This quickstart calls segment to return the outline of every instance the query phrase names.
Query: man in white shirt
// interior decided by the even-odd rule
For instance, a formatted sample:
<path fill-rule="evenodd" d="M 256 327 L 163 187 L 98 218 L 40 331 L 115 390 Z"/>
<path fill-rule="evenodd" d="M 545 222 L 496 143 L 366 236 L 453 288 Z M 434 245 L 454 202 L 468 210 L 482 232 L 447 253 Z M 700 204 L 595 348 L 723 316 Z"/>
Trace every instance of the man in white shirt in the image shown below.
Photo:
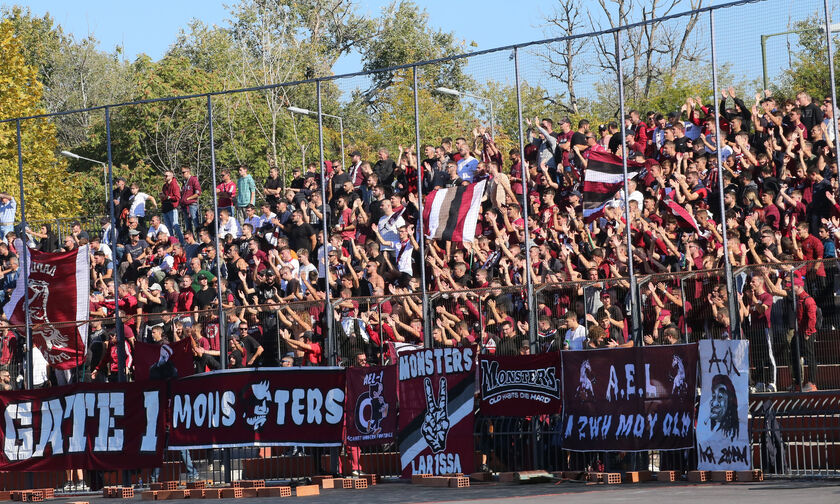
<path fill-rule="evenodd" d="M 478 166 L 478 160 L 473 157 L 470 153 L 469 148 L 466 142 L 461 142 L 459 152 L 461 156 L 461 159 L 457 161 L 457 173 L 459 178 L 471 184 Z"/>
<path fill-rule="evenodd" d="M 154 197 L 139 191 L 139 186 L 135 183 L 131 183 L 130 190 L 132 195 L 129 200 L 130 204 L 129 212 L 129 216 L 136 216 L 141 223 L 142 223 L 145 216 L 145 209 L 146 201 L 149 201 L 153 207 L 157 208 L 157 203 Z"/>
<path fill-rule="evenodd" d="M 393 207 L 390 199 L 383 199 L 381 203 L 381 207 L 383 215 L 379 220 L 376 231 L 382 238 L 380 241 L 380 251 L 394 252 L 395 248 L 392 244 L 400 241 L 398 229 L 406 224 L 402 216 L 402 212 L 398 213 L 393 212 Z"/>
<path fill-rule="evenodd" d="M 162 231 L 168 235 L 170 234 L 168 229 L 165 224 L 162 223 L 159 216 L 156 215 L 151 218 L 151 224 L 147 233 L 147 242 L 152 243 L 156 242 L 158 240 L 158 236 Z"/>
<path fill-rule="evenodd" d="M 227 235 L 231 235 L 235 238 L 237 238 L 241 235 L 241 231 L 237 221 L 230 216 L 230 210 L 226 209 L 220 210 L 219 229 L 219 239 L 224 240 Z"/>
<path fill-rule="evenodd" d="M 579 324 L 576 312 L 573 310 L 569 310 L 566 314 L 566 323 L 567 329 L 565 336 L 564 349 L 573 350 L 580 350 L 584 349 L 584 345 L 586 338 L 586 331 L 584 327 Z"/>

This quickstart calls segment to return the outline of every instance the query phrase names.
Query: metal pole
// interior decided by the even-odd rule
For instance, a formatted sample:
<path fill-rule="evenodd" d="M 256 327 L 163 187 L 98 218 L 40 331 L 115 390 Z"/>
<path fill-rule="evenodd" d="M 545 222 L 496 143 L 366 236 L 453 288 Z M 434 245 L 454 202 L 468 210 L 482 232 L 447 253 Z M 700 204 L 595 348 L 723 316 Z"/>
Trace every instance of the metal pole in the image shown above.
<path fill-rule="evenodd" d="M 321 193 L 322 201 L 322 222 L 325 274 L 325 302 L 324 306 L 326 319 L 326 329 L 327 333 L 325 337 L 328 365 L 337 365 L 337 361 L 335 339 L 335 335 L 333 329 L 333 319 L 332 306 L 330 296 L 328 253 L 329 239 L 327 223 L 327 207 L 326 182 L 324 160 L 323 123 L 321 92 L 321 81 L 316 79 L 316 90 L 318 113 L 318 127 L 320 154 L 319 153 L 320 165 Z"/>
<path fill-rule="evenodd" d="M 116 217 L 113 194 L 113 174 L 112 151 L 110 124 L 110 107 L 105 107 L 106 144 L 107 148 L 108 190 L 112 193 L 108 199 L 108 203 L 110 222 L 111 242 L 115 248 L 117 242 Z M 122 320 L 119 314 L 119 296 L 118 292 L 120 281 L 119 275 L 113 275 L 113 286 L 115 302 L 115 309 L 114 318 L 117 341 L 118 363 L 119 361 L 118 378 L 119 382 L 126 382 L 126 361 L 127 357 L 125 349 L 125 338 L 122 324 Z"/>
<path fill-rule="evenodd" d="M 222 304 L 221 275 L 221 262 L 223 257 L 220 250 L 219 229 L 219 215 L 217 195 L 215 191 L 217 186 L 216 167 L 214 140 L 212 97 L 208 93 L 207 98 L 207 109 L 209 132 L 211 169 L 211 175 L 213 191 L 214 224 L 215 232 L 216 264 L 215 271 L 217 282 L 217 287 L 220 347 L 220 365 L 223 370 L 227 368 L 227 351 L 228 347 L 226 326 L 224 309 Z"/>
<path fill-rule="evenodd" d="M 342 166 L 346 173 L 348 166 L 346 162 L 345 153 L 344 131 L 343 126 L 343 119 L 337 116 L 339 123 L 340 129 L 341 151 L 341 160 Z"/>
<path fill-rule="evenodd" d="M 528 212 L 529 180 L 529 173 L 525 163 L 523 122 L 520 79 L 518 57 L 518 49 L 514 47 L 514 64 L 516 84 L 517 107 L 520 153 L 520 160 L 523 183 L 523 190 L 522 213 L 525 224 L 524 228 L 526 271 L 526 289 L 529 330 L 529 339 L 532 353 L 536 353 L 537 348 L 536 327 L 536 317 L 531 261 L 529 246 Z"/>
<path fill-rule="evenodd" d="M 683 339 L 683 343 L 688 343 L 688 333 L 686 319 L 685 315 L 686 311 L 686 302 L 684 284 L 684 277 L 678 277 L 680 287 L 680 291 L 682 306 L 681 312 L 682 312 Z"/>
<path fill-rule="evenodd" d="M 795 315 L 798 313 L 797 298 L 795 291 L 795 285 L 794 281 L 796 275 L 795 270 L 790 270 L 789 277 L 791 284 L 791 294 L 793 303 L 792 308 L 794 315 L 794 330 L 791 352 L 791 373 L 795 368 L 798 372 L 790 378 L 796 378 L 795 382 L 791 381 L 799 388 L 797 389 L 801 391 L 804 370 L 801 364 L 801 350 L 799 341 L 799 337 L 798 317 Z M 794 360 L 794 355 L 797 358 Z M 810 378 L 813 382 L 813 377 Z"/>
<path fill-rule="evenodd" d="M 488 98 L 490 110 L 490 119 L 491 121 L 490 126 L 491 132 L 491 136 L 494 140 L 495 142 L 495 118 L 493 100 Z"/>
<path fill-rule="evenodd" d="M 768 89 L 767 69 L 766 52 L 766 45 L 767 35 L 761 35 L 761 46 L 762 66 L 762 70 L 763 86 L 762 90 Z"/>
<path fill-rule="evenodd" d="M 415 154 L 417 167 L 417 172 L 418 210 L 420 218 L 418 218 L 418 240 L 420 247 L 420 274 L 423 318 L 424 346 L 431 349 L 433 341 L 432 339 L 431 318 L 429 315 L 429 303 L 426 280 L 425 255 L 425 234 L 424 223 L 422 218 L 424 210 L 423 207 L 423 169 L 419 153 L 421 145 L 419 114 L 418 84 L 417 67 L 413 66 L 413 87 L 414 109 L 416 144 Z"/>
<path fill-rule="evenodd" d="M 835 160 L 840 164 L 840 146 L 837 142 L 838 136 L 836 111 L 837 109 L 837 97 L 835 75 L 834 61 L 831 32 L 831 20 L 828 0 L 824 0 L 825 18 L 825 30 L 827 46 L 832 102 L 832 127 L 835 132 Z"/>
<path fill-rule="evenodd" d="M 729 257 L 727 230 L 723 195 L 724 191 L 721 144 L 719 112 L 716 107 L 715 111 L 717 171 L 719 199 L 720 208 L 725 271 L 728 296 L 728 307 L 730 322 L 730 331 L 731 337 L 740 339 L 741 335 L 736 333 L 737 321 L 737 310 L 735 304 L 735 297 L 736 293 L 734 289 L 731 263 Z M 714 10 L 709 10 L 712 66 L 713 90 L 715 101 L 719 95 L 716 65 L 716 52 L 715 33 Z"/>
<path fill-rule="evenodd" d="M 618 85 L 620 108 L 619 122 L 621 126 L 622 144 L 622 162 L 624 181 L 624 213 L 626 224 L 625 228 L 628 260 L 628 273 L 630 278 L 631 316 L 630 330 L 635 344 L 641 344 L 642 338 L 641 316 L 637 281 L 634 270 L 632 239 L 632 226 L 629 209 L 628 164 L 626 143 L 625 106 L 623 75 L 620 47 L 621 30 L 616 33 L 616 60 L 618 72 Z"/>
<path fill-rule="evenodd" d="M 32 353 L 33 349 L 31 330 L 31 318 L 29 308 L 29 254 L 25 236 L 26 224 L 25 207 L 24 184 L 22 150 L 21 122 L 18 118 L 16 122 L 17 148 L 19 180 L 21 219 L 22 228 L 24 232 L 21 241 L 23 249 L 20 251 L 22 260 L 22 268 L 24 291 L 24 313 L 25 317 L 26 355 L 26 388 L 31 390 L 34 386 Z"/>

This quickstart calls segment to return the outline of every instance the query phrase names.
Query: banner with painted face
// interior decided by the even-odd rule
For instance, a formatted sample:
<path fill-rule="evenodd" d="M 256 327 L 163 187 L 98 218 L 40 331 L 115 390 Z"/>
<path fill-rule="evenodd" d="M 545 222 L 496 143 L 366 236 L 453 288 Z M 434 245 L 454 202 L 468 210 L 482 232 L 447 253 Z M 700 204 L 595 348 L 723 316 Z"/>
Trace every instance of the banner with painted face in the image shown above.
<path fill-rule="evenodd" d="M 165 440 L 166 395 L 162 381 L 156 384 L 122 383 L 89 383 L 26 391 L 0 392 L 0 407 L 2 411 L 0 433 L 0 471 L 52 471 L 70 468 L 97 470 L 132 469 L 161 466 Z"/>
<path fill-rule="evenodd" d="M 397 420 L 397 365 L 384 366 L 354 367 L 346 369 L 346 401 L 347 405 L 345 422 L 346 434 L 346 444 L 357 446 L 377 445 L 394 441 L 396 436 Z"/>
<path fill-rule="evenodd" d="M 23 271 L 4 309 L 5 314 L 12 324 L 23 324 L 27 322 L 24 307 L 27 301 L 33 343 L 41 352 L 50 366 L 56 369 L 66 370 L 82 365 L 85 360 L 88 324 L 74 322 L 89 319 L 90 269 L 90 255 L 88 244 L 63 253 L 46 253 L 23 247 L 18 239 L 18 248 L 27 256 L 21 261 L 28 263 L 28 294 L 24 288 Z"/>
<path fill-rule="evenodd" d="M 191 376 L 170 381 L 171 419 L 169 449 L 271 446 L 341 446 L 345 399 L 345 369 L 330 367 L 235 369 Z"/>
<path fill-rule="evenodd" d="M 631 451 L 690 449 L 694 443 L 694 419 L 698 352 L 696 344 L 567 351 L 562 352 L 564 390 L 563 413 L 563 448 L 575 451 Z"/>
<path fill-rule="evenodd" d="M 480 379 L 481 415 L 492 416 L 511 416 L 513 411 L 518 416 L 526 416 L 559 413 L 562 405 L 561 370 L 560 351 L 542 354 L 521 356 L 507 356 L 481 355 L 479 361 Z"/>
<path fill-rule="evenodd" d="M 474 439 L 473 435 L 475 380 L 475 351 L 471 348 L 420 349 L 399 355 L 399 390 L 400 408 L 398 437 L 403 478 L 409 478 L 413 474 L 431 474 L 438 475 L 473 472 L 474 462 Z"/>
<path fill-rule="evenodd" d="M 698 470 L 751 470 L 751 455 L 748 425 L 749 397 L 749 342 L 745 340 L 701 340 L 699 345 L 701 376 L 701 391 L 697 427 Z"/>

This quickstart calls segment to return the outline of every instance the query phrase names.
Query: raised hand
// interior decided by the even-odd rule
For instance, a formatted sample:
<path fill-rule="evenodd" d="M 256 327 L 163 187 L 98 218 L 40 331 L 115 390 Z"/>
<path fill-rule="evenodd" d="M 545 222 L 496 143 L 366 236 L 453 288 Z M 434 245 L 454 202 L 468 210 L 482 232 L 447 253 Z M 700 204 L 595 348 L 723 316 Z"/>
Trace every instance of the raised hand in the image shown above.
<path fill-rule="evenodd" d="M 448 417 L 447 404 L 447 381 L 445 377 L 440 377 L 439 388 L 439 400 L 435 399 L 430 377 L 424 378 L 424 385 L 427 407 L 425 417 L 421 427 L 421 432 L 428 445 L 434 453 L 441 453 L 446 447 L 446 439 L 451 425 Z"/>

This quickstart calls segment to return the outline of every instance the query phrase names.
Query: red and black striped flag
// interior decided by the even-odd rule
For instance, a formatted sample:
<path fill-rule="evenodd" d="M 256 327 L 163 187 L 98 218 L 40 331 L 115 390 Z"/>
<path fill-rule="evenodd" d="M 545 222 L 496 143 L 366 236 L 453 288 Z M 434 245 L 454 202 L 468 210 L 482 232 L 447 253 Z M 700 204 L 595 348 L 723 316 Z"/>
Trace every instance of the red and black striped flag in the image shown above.
<path fill-rule="evenodd" d="M 447 241 L 466 242 L 473 242 L 480 209 L 480 204 L 486 185 L 486 179 L 478 183 L 431 191 L 425 198 L 423 216 L 427 237 L 433 239 L 439 239 Z"/>
<path fill-rule="evenodd" d="M 608 152 L 591 151 L 588 156 L 583 191 L 583 215 L 585 222 L 590 222 L 601 216 L 604 208 L 609 201 L 613 200 L 616 193 L 623 188 L 623 169 L 622 158 Z M 632 178 L 636 176 L 638 172 L 628 172 L 628 177 Z"/>

